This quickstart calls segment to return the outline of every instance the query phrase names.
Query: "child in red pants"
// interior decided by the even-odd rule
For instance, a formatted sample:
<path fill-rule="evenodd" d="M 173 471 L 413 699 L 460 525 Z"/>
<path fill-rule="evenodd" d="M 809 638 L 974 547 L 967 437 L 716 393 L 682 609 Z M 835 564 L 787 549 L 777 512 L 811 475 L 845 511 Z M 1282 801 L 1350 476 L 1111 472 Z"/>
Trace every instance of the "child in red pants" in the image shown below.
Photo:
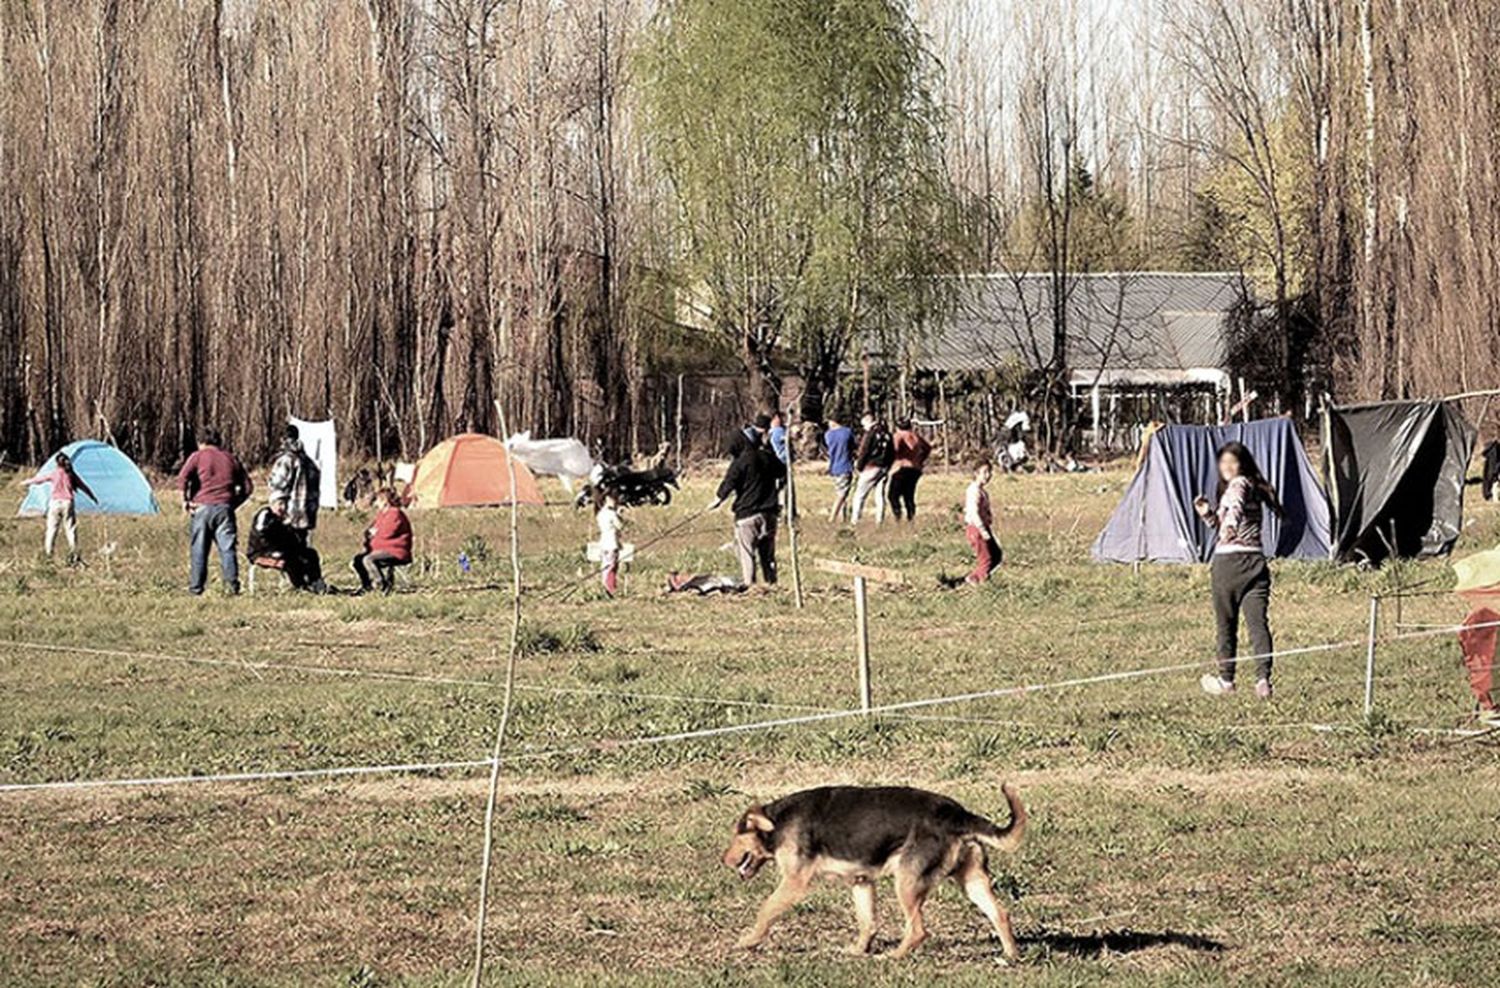
<path fill-rule="evenodd" d="M 601 578 L 604 589 L 612 597 L 617 592 L 620 548 L 620 534 L 624 525 L 619 512 L 618 499 L 613 495 L 607 495 L 596 516 L 599 533 L 599 545 L 601 561 Z"/>
<path fill-rule="evenodd" d="M 980 461 L 975 467 L 972 481 L 966 490 L 964 516 L 967 539 L 976 556 L 975 568 L 964 581 L 969 584 L 985 583 L 991 573 L 1001 562 L 1003 552 L 993 533 L 993 519 L 989 496 L 986 487 L 992 476 L 992 467 L 988 461 Z"/>

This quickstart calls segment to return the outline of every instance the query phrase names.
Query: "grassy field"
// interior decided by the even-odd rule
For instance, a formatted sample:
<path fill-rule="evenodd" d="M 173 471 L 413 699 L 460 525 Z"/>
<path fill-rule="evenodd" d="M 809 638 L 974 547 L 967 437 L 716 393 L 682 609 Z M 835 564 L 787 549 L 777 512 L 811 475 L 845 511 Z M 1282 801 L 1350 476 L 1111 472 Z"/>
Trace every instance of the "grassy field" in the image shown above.
<path fill-rule="evenodd" d="M 490 979 L 495 984 L 856 985 L 949 983 L 1491 985 L 1500 966 L 1500 757 L 1494 744 L 1421 731 L 1458 726 L 1470 708 L 1449 635 L 1382 644 L 1377 716 L 1362 720 L 1363 642 L 1370 592 L 1448 575 L 1443 561 L 1365 572 L 1322 564 L 1277 563 L 1272 617 L 1280 648 L 1360 638 L 1351 648 L 1284 659 L 1274 703 L 1202 698 L 1191 671 L 930 708 L 917 717 L 853 719 L 658 745 L 601 749 L 596 742 L 756 721 L 856 703 L 851 596 L 843 581 L 805 569 L 807 607 L 795 609 L 790 590 L 705 601 L 660 595 L 667 571 L 732 572 L 727 511 L 689 525 L 641 555 L 621 600 L 605 600 L 590 580 L 574 586 L 592 520 L 561 505 L 522 514 L 526 640 L 510 752 L 499 811 Z M 40 523 L 21 519 L 0 524 L 0 783 L 485 759 L 498 715 L 508 607 L 507 517 L 494 510 L 417 515 L 419 563 L 394 597 L 304 596 L 273 589 L 238 598 L 185 594 L 185 523 L 174 511 L 154 520 L 82 520 L 86 567 L 54 567 L 39 560 Z M 469 961 L 485 783 L 483 770 L 355 779 L 0 794 L 0 984 L 463 985 Z M 1120 472 L 997 479 L 993 487 L 1008 564 L 986 588 L 945 592 L 938 580 L 969 565 L 958 520 L 962 477 L 929 476 L 917 526 L 837 530 L 815 517 L 802 526 L 803 557 L 856 558 L 905 571 L 907 587 L 872 591 L 876 704 L 1204 661 L 1213 649 L 1205 568 L 1092 566 L 1086 550 L 1129 479 Z M 938 789 L 1002 818 L 1001 780 L 1016 781 L 1034 817 L 1023 851 L 994 865 L 999 891 L 1011 899 L 1026 962 L 1001 970 L 980 917 L 954 888 L 941 891 L 928 911 L 933 939 L 910 961 L 844 957 L 854 926 L 846 890 L 820 889 L 752 955 L 730 948 L 774 878 L 743 884 L 717 862 L 733 818 L 751 801 L 827 782 L 902 782 Z M 672 508 L 632 512 L 629 537 L 640 544 L 688 518 L 710 498 L 714 477 L 697 475 Z M 345 586 L 363 515 L 326 515 L 317 537 L 333 581 Z M 1447 625 L 1464 613 L 1450 597 L 1408 600 L 1402 622 Z M 1463 552 L 1500 541 L 1500 514 L 1473 499 Z M 881 889 L 881 950 L 900 932 L 893 894 Z M 468 680 L 461 684 L 335 675 L 308 667 Z M 814 474 L 803 477 L 803 504 L 822 509 L 828 491 Z M 460 549 L 477 560 L 469 577 L 457 572 Z"/>

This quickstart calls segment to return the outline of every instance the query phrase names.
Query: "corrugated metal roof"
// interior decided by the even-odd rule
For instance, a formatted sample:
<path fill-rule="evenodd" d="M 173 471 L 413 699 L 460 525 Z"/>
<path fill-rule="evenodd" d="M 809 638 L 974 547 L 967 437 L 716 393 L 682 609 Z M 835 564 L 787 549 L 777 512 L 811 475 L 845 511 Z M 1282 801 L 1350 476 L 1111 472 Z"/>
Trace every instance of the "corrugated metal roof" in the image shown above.
<path fill-rule="evenodd" d="M 1225 332 L 1226 315 L 1246 290 L 1238 273 L 1127 272 L 1071 275 L 1068 280 L 1069 366 L 1077 371 L 1182 370 L 1223 367 L 1226 359 Z M 917 362 L 922 369 L 942 371 L 973 371 L 989 369 L 1017 360 L 1034 368 L 1050 361 L 1052 350 L 1052 276 L 1045 273 L 964 276 L 959 306 L 950 324 L 928 339 Z"/>

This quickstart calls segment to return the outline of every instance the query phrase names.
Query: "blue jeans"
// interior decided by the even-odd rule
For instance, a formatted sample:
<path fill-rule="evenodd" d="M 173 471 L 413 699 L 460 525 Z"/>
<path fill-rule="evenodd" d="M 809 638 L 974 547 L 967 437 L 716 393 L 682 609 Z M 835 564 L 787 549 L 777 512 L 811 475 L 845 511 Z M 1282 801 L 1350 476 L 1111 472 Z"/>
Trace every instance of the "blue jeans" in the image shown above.
<path fill-rule="evenodd" d="M 237 528 L 234 510 L 229 505 L 201 505 L 193 511 L 190 524 L 190 571 L 189 590 L 195 594 L 202 594 L 206 583 L 208 558 L 211 544 L 218 548 L 222 583 L 234 594 L 240 591 L 238 571 L 237 548 Z"/>

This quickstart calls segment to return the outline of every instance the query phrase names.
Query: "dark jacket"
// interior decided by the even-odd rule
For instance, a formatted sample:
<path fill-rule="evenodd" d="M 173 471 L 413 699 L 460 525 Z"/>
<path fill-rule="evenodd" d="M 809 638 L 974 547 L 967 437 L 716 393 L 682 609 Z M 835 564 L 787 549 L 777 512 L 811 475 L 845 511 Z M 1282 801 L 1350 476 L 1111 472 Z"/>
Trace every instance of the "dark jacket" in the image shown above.
<path fill-rule="evenodd" d="M 779 491 L 786 476 L 786 466 L 765 446 L 753 446 L 738 455 L 730 465 L 717 492 L 721 500 L 734 496 L 733 513 L 737 520 L 760 514 L 776 514 L 780 511 Z"/>
<path fill-rule="evenodd" d="M 283 518 L 275 514 L 267 505 L 258 510 L 253 519 L 247 541 L 246 556 L 252 560 L 264 557 L 285 558 L 301 548 L 300 540 Z"/>
<path fill-rule="evenodd" d="M 753 449 L 762 444 L 762 440 L 758 432 L 751 427 L 747 426 L 736 430 L 726 445 L 725 455 L 732 461 L 737 458 L 748 449 Z"/>
<path fill-rule="evenodd" d="M 863 435 L 856 460 L 856 468 L 861 471 L 869 467 L 889 468 L 895 460 L 895 450 L 891 435 L 882 424 L 876 423 Z"/>

